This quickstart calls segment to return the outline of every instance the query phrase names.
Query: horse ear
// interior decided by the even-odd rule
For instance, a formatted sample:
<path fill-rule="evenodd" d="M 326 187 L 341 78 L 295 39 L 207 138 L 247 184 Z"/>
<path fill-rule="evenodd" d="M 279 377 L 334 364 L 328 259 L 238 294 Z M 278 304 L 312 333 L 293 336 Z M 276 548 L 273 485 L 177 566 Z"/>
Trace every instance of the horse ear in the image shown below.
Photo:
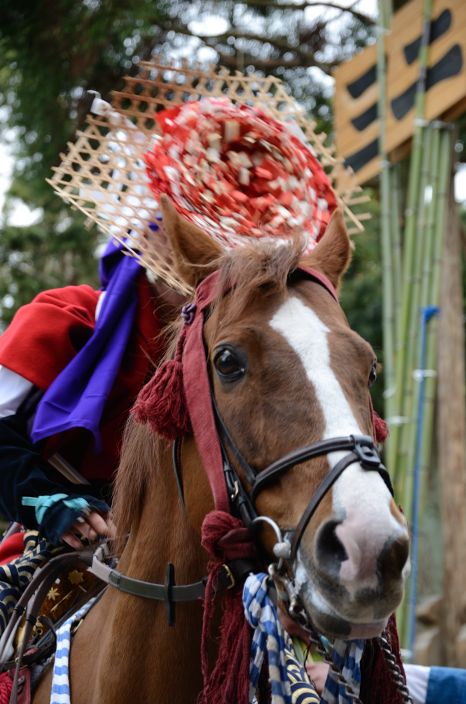
<path fill-rule="evenodd" d="M 223 248 L 198 227 L 181 216 L 168 196 L 162 195 L 160 199 L 164 227 L 174 255 L 175 263 L 179 273 L 187 284 L 194 287 L 209 274 L 217 268 L 217 261 L 223 253 Z"/>
<path fill-rule="evenodd" d="M 330 280 L 337 290 L 342 277 L 349 266 L 352 256 L 352 245 L 345 227 L 343 215 L 341 209 L 336 209 L 333 214 L 322 238 L 313 251 L 302 260 L 303 264 L 311 268 L 315 268 L 323 272 Z"/>

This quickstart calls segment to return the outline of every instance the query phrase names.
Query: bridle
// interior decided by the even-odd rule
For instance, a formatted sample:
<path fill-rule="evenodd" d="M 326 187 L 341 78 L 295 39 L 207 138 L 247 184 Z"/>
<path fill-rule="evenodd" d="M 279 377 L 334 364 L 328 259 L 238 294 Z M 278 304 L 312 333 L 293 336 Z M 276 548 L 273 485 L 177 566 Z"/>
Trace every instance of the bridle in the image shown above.
<path fill-rule="evenodd" d="M 294 561 L 305 530 L 320 503 L 336 481 L 351 464 L 358 462 L 365 471 L 377 471 L 393 496 L 393 489 L 389 474 L 382 462 L 373 439 L 365 435 L 352 435 L 320 440 L 292 451 L 258 472 L 254 470 L 240 452 L 219 412 L 214 396 L 212 394 L 212 402 L 221 444 L 225 480 L 232 508 L 248 527 L 259 517 L 255 507 L 255 501 L 259 493 L 270 483 L 290 469 L 309 460 L 335 452 L 347 452 L 323 479 L 311 497 L 295 529 L 291 531 L 292 537 L 288 559 Z M 248 484 L 248 490 L 245 489 L 238 473 L 231 463 L 227 447 L 240 467 Z"/>
<path fill-rule="evenodd" d="M 188 363 L 189 377 L 185 381 L 185 389 L 195 439 L 210 482 L 214 498 L 225 496 L 221 510 L 228 510 L 242 520 L 246 527 L 253 528 L 260 520 L 270 524 L 276 533 L 280 556 L 274 548 L 274 553 L 279 559 L 275 566 L 287 563 L 291 572 L 304 532 L 321 501 L 346 468 L 357 461 L 365 471 L 377 471 L 393 495 L 390 479 L 371 437 L 352 435 L 321 440 L 294 450 L 259 471 L 255 471 L 239 450 L 217 407 L 209 374 L 203 337 L 203 327 L 210 313 L 211 303 L 216 298 L 217 272 L 203 281 L 196 293 L 195 303 L 188 305 L 189 311 L 182 311 L 186 332 L 190 335 L 183 347 L 182 359 Z M 346 453 L 325 477 L 314 492 L 295 529 L 287 532 L 287 542 L 283 541 L 280 527 L 270 517 L 258 515 L 255 505 L 256 497 L 267 485 L 293 467 L 332 452 Z M 194 600 L 202 596 L 206 579 L 191 585 L 176 585 L 172 565 L 168 565 L 165 584 L 142 582 L 123 575 L 115 567 L 106 565 L 101 553 L 97 553 L 93 562 L 92 571 L 103 580 L 126 593 L 166 602 L 170 615 L 169 621 L 174 622 L 174 602 Z M 172 462 L 181 502 L 184 507 L 180 436 L 173 444 Z M 320 272 L 303 267 L 292 274 L 300 275 L 319 283 L 338 302 L 336 291 L 328 279 Z M 206 416 L 209 423 L 209 445 L 200 444 L 196 428 L 203 430 L 198 418 L 199 407 L 203 412 L 203 426 Z M 218 462 L 213 465 L 210 461 L 213 451 L 218 452 Z M 197 386 L 190 390 L 189 381 L 195 381 Z M 205 378 L 200 387 L 198 382 L 203 373 Z M 191 358 L 186 356 L 188 348 Z M 200 395 L 203 405 L 199 406 Z"/>

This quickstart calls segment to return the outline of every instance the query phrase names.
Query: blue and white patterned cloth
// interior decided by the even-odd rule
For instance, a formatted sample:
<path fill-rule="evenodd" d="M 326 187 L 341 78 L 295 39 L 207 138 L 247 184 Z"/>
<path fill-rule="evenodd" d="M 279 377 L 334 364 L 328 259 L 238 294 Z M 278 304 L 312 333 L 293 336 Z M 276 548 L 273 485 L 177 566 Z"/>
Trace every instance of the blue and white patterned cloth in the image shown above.
<path fill-rule="evenodd" d="M 243 591 L 243 605 L 246 619 L 254 629 L 251 646 L 250 683 L 249 703 L 255 702 L 256 691 L 265 653 L 267 653 L 269 668 L 269 677 L 272 694 L 272 704 L 293 704 L 296 699 L 293 695 L 290 683 L 290 674 L 287 670 L 286 651 L 290 649 L 290 640 L 283 628 L 279 619 L 277 609 L 268 592 L 270 584 L 269 577 L 264 573 L 250 574 L 246 580 Z M 336 639 L 331 646 L 331 656 L 337 670 L 341 672 L 347 683 L 357 696 L 359 693 L 361 676 L 360 663 L 364 647 L 364 640 L 345 641 Z M 332 671 L 330 671 L 321 696 L 321 704 L 351 704 L 352 700 L 345 694 L 344 687 L 335 680 Z M 314 691 L 309 684 L 308 701 L 313 701 Z M 307 677 L 302 667 L 302 681 L 306 683 Z"/>
<path fill-rule="evenodd" d="M 361 673 L 360 664 L 364 648 L 365 641 L 360 639 L 348 641 L 336 639 L 332 644 L 330 655 L 335 666 L 355 694 L 359 695 L 361 680 Z M 352 700 L 345 692 L 345 686 L 339 685 L 332 671 L 330 669 L 321 697 L 321 704 L 352 704 Z"/>
<path fill-rule="evenodd" d="M 285 654 L 285 641 L 284 632 L 278 617 L 277 609 L 268 593 L 268 575 L 263 573 L 249 575 L 245 582 L 243 590 L 243 602 L 245 617 L 254 630 L 251 646 L 250 681 L 249 703 L 253 703 L 265 654 L 267 653 L 269 668 L 269 675 L 272 697 L 272 704 L 291 704 L 291 690 L 286 671 Z"/>
<path fill-rule="evenodd" d="M 69 675 L 69 660 L 71 644 L 71 628 L 74 623 L 85 616 L 99 597 L 95 597 L 90 600 L 69 618 L 60 627 L 57 631 L 57 643 L 53 671 L 50 704 L 71 704 L 71 699 Z"/>

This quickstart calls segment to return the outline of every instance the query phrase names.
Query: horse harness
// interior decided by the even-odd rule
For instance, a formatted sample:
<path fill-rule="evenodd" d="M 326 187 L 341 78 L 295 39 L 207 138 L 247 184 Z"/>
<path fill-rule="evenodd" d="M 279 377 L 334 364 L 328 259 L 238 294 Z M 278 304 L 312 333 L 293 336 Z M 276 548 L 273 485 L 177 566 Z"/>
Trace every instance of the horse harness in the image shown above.
<path fill-rule="evenodd" d="M 274 553 L 279 559 L 279 567 L 283 567 L 284 562 L 294 562 L 305 529 L 323 498 L 346 468 L 357 461 L 365 471 L 378 471 L 393 496 L 393 491 L 389 475 L 381 460 L 374 442 L 370 436 L 354 435 L 321 440 L 292 451 L 258 472 L 254 470 L 240 452 L 218 409 L 209 378 L 209 399 L 221 452 L 223 472 L 231 512 L 243 521 L 246 527 L 253 530 L 262 520 L 272 525 L 277 537 Z M 280 529 L 272 519 L 266 516 L 259 516 L 255 507 L 255 500 L 264 487 L 293 467 L 314 458 L 326 455 L 332 452 L 346 452 L 320 484 L 312 496 L 296 528 L 292 533 L 291 543 L 282 539 Z M 169 624 L 175 624 L 175 603 L 197 600 L 203 596 L 207 578 L 191 584 L 177 585 L 175 579 L 174 566 L 168 562 L 164 585 L 130 578 L 105 563 L 105 548 L 99 548 L 95 553 L 90 571 L 113 587 L 132 595 L 166 602 Z M 225 564 L 219 574 L 219 588 L 230 588 L 242 581 L 253 568 L 251 560 L 235 560 Z M 172 445 L 172 462 L 181 504 L 185 504 L 182 473 L 181 438 L 177 438 Z M 292 273 L 304 276 L 321 285 L 338 302 L 338 297 L 330 281 L 320 272 L 304 268 Z M 230 461 L 228 450 L 243 474 L 248 485 L 247 490 L 236 469 Z M 188 326 L 196 310 L 196 304 L 189 304 Z M 209 313 L 209 306 L 196 311 L 207 319 Z"/>

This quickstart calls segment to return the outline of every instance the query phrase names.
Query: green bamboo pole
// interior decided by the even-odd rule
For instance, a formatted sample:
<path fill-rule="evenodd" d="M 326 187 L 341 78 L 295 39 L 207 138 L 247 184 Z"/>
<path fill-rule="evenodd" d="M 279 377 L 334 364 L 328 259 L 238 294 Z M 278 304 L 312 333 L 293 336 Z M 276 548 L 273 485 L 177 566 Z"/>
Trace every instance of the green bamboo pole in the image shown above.
<path fill-rule="evenodd" d="M 430 292 L 430 305 L 438 305 L 440 298 L 440 284 L 441 262 L 449 194 L 453 139 L 451 129 L 447 127 L 439 130 L 439 154 L 437 174 L 437 188 L 433 195 L 433 201 L 435 213 L 433 240 L 431 281 Z M 436 375 L 426 379 L 426 406 L 424 418 L 424 442 L 422 450 L 422 466 L 425 471 L 430 461 L 432 446 L 435 405 Z M 429 328 L 427 342 L 427 370 L 437 370 L 438 343 L 437 332 L 438 322 L 434 320 Z"/>
<path fill-rule="evenodd" d="M 409 327 L 403 340 L 405 347 L 405 376 L 403 382 L 403 395 L 401 407 L 401 414 L 406 420 L 401 429 L 396 460 L 396 466 L 399 470 L 398 475 L 398 496 L 403 497 L 403 504 L 408 514 L 412 499 L 412 478 L 413 462 L 416 432 L 416 404 L 415 391 L 417 384 L 414 379 L 413 372 L 418 363 L 419 333 L 419 313 L 422 303 L 422 280 L 425 260 L 429 249 L 427 239 L 430 205 L 425 198 L 426 190 L 432 183 L 433 131 L 427 126 L 423 131 L 423 146 L 417 200 L 417 215 L 413 251 L 414 256 L 409 289 Z"/>
<path fill-rule="evenodd" d="M 391 237 L 393 248 L 393 279 L 395 288 L 394 292 L 395 324 L 399 315 L 401 303 L 402 281 L 402 259 L 401 236 L 401 228 L 400 224 L 401 216 L 401 183 L 400 164 L 392 166 L 390 171 L 391 181 L 390 185 L 391 205 L 391 214 L 392 212 L 391 224 L 392 230 Z M 394 332 L 395 338 L 395 345 L 397 344 L 396 335 L 396 323 Z"/>
<path fill-rule="evenodd" d="M 383 266 L 382 270 L 383 302 L 383 351 L 385 394 L 385 414 L 389 417 L 392 413 L 392 393 L 395 381 L 394 366 L 395 336 L 395 314 L 394 293 L 396 289 L 393 255 L 392 233 L 391 189 L 390 166 L 386 150 L 386 105 L 387 101 L 386 78 L 385 37 L 388 30 L 391 18 L 391 11 L 390 4 L 381 0 L 378 6 L 379 15 L 377 31 L 377 68 L 378 92 L 379 146 L 379 156 L 381 161 L 380 184 L 380 217 L 382 258 Z"/>
<path fill-rule="evenodd" d="M 410 327 L 406 341 L 406 377 L 404 383 L 404 395 L 402 409 L 403 415 L 409 420 L 403 426 L 400 435 L 397 457 L 398 467 L 402 468 L 397 477 L 397 496 L 402 498 L 402 503 L 409 525 L 412 526 L 412 515 L 414 475 L 419 383 L 414 379 L 413 372 L 418 365 L 419 355 L 419 335 L 422 300 L 422 279 L 430 249 L 428 239 L 429 225 L 432 219 L 432 203 L 425 200 L 426 189 L 431 185 L 433 168 L 436 161 L 435 142 L 432 130 L 426 126 L 423 132 L 423 148 L 420 178 L 418 186 L 417 235 L 414 250 L 415 259 L 413 263 L 412 280 L 410 287 L 411 296 L 410 305 Z M 401 641 L 405 647 L 408 646 L 409 600 L 408 596 L 410 592 L 408 588 L 405 592 L 405 597 L 398 613 L 398 627 Z"/>
<path fill-rule="evenodd" d="M 401 479 L 402 468 L 397 465 L 397 458 L 403 420 L 402 410 L 403 406 L 404 385 L 407 374 L 407 358 L 405 341 L 408 335 L 410 324 L 412 273 L 415 263 L 416 223 L 418 203 L 420 170 L 421 166 L 423 147 L 423 126 L 425 102 L 425 82 L 428 59 L 428 43 L 430 32 L 430 22 L 432 11 L 432 0 L 424 0 L 423 11 L 423 31 L 419 55 L 419 77 L 416 94 L 415 107 L 415 119 L 409 177 L 404 240 L 403 267 L 403 289 L 401 311 L 399 322 L 397 339 L 395 381 L 395 392 L 392 406 L 394 414 L 389 416 L 391 427 L 391 435 L 387 449 L 388 466 L 394 474 L 395 483 L 400 483 Z"/>
<path fill-rule="evenodd" d="M 448 130 L 445 138 L 444 130 L 440 131 L 438 123 L 431 126 L 432 136 L 432 155 L 430 169 L 430 181 L 432 188 L 432 197 L 426 208 L 426 219 L 424 231 L 424 244 L 421 295 L 418 320 L 422 307 L 439 305 L 440 260 L 442 249 L 446 210 L 448 199 L 448 189 L 450 168 L 451 138 Z M 433 432 L 436 379 L 435 374 L 437 351 L 437 321 L 433 318 L 427 329 L 427 350 L 425 370 L 418 370 L 418 379 L 414 389 L 414 403 L 417 410 L 420 390 L 421 374 L 425 375 L 425 394 L 423 420 L 423 440 L 421 450 L 421 505 L 425 504 L 427 471 L 433 448 Z M 404 503 L 410 520 L 412 497 L 412 470 L 416 462 L 414 442 L 409 448 Z M 402 643 L 406 644 L 408 600 L 405 599 L 399 612 L 398 623 Z M 423 510 L 421 509 L 417 528 L 418 534 L 422 536 L 423 528 Z M 416 416 L 416 425 L 420 421 Z"/>

